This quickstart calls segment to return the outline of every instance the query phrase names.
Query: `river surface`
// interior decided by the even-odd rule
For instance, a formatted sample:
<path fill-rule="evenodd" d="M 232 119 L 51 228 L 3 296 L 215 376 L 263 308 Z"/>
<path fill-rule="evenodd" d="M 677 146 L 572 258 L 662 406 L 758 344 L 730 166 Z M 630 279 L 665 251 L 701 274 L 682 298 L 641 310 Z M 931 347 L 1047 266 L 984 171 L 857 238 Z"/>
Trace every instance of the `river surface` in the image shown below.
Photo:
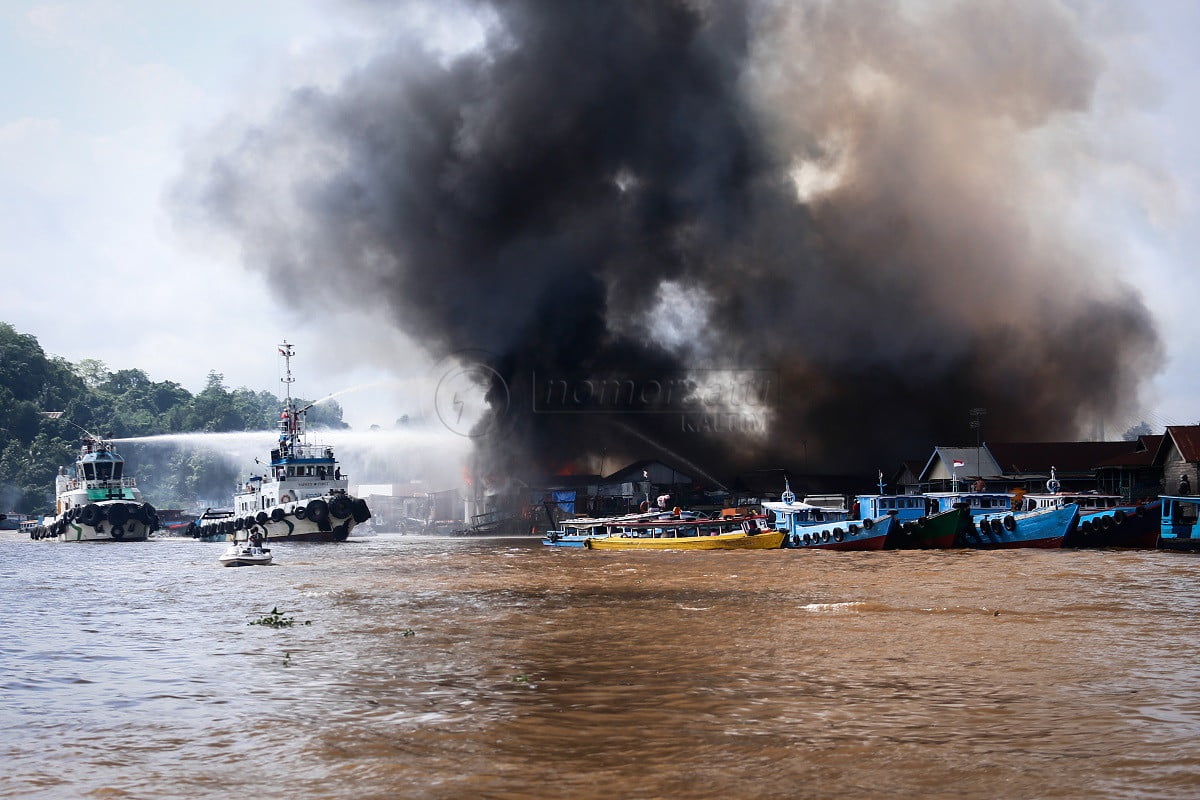
<path fill-rule="evenodd" d="M 0 797 L 13 798 L 1024 798 L 1195 798 L 1200 785 L 1200 559 L 1182 553 L 1035 550 L 848 553 L 788 551 L 618 553 L 546 548 L 531 539 L 453 539 L 379 535 L 335 545 L 274 544 L 276 566 L 232 569 L 217 566 L 224 545 L 175 540 L 103 544 L 0 540 Z M 251 624 L 276 608 L 295 624 L 279 628 Z"/>

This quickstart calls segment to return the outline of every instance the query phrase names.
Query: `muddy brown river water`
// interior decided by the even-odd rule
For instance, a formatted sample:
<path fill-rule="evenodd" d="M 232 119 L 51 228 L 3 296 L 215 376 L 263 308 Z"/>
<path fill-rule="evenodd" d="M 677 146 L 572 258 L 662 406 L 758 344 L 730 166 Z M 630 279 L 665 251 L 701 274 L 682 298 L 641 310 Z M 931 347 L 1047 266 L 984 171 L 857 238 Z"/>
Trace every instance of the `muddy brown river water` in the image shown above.
<path fill-rule="evenodd" d="M 216 565 L 224 545 L 175 539 L 110 545 L 0 540 L 0 797 L 9 798 L 959 798 L 1195 798 L 1200 785 L 1200 558 L 1177 553 L 1043 550 L 844 553 L 789 551 L 618 553 L 546 548 L 533 539 L 439 539 L 384 535 L 333 545 L 275 544 L 276 567 L 228 569 Z M 275 607 L 295 622 L 288 628 L 251 625 Z"/>

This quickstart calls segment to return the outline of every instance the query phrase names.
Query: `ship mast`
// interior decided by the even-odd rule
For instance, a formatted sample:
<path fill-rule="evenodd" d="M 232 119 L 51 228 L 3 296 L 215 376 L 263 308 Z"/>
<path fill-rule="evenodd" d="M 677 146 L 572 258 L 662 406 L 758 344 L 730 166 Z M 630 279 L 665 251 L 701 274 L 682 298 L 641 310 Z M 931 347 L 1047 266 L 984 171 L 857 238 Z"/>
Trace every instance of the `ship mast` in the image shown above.
<path fill-rule="evenodd" d="M 283 417 L 281 421 L 281 440 L 286 437 L 287 450 L 292 451 L 299 432 L 299 420 L 291 393 L 291 384 L 295 381 L 290 366 L 290 360 L 294 355 L 294 346 L 285 340 L 282 344 L 278 345 L 279 353 L 285 358 L 285 375 L 280 379 L 285 385 L 285 401 Z"/>

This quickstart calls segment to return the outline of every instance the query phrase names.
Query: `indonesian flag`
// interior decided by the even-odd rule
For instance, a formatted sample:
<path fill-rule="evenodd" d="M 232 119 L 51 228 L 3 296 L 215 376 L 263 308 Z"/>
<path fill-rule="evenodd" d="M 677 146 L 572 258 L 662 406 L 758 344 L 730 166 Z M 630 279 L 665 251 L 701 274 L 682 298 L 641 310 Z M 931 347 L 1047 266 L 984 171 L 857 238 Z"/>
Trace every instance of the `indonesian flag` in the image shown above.
<path fill-rule="evenodd" d="M 965 462 L 958 459 L 953 459 L 953 467 L 956 468 L 960 467 L 965 466 Z"/>

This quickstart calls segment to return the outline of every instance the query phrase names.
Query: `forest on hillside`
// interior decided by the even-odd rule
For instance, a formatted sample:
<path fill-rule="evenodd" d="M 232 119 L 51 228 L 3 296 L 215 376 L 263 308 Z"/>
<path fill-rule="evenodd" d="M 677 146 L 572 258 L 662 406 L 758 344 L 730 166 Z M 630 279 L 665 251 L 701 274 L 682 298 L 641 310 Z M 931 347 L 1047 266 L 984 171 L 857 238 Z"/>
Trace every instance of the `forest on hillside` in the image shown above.
<path fill-rule="evenodd" d="M 155 381 L 141 369 L 110 370 L 103 362 L 91 358 L 75 363 L 45 353 L 35 336 L 18 332 L 8 323 L 0 322 L 0 512 L 44 513 L 54 509 L 54 479 L 59 467 L 73 465 L 84 431 L 106 439 L 197 432 L 273 431 L 279 418 L 281 400 L 270 392 L 227 388 L 221 373 L 210 371 L 205 387 L 195 395 L 174 381 Z M 141 490 L 158 508 L 190 508 L 216 497 L 229 498 L 238 469 L 211 451 L 177 448 L 158 448 L 129 467 Z M 347 428 L 339 404 L 329 400 L 308 410 L 308 424 L 314 428 Z M 63 412 L 59 417 L 46 412 Z"/>

